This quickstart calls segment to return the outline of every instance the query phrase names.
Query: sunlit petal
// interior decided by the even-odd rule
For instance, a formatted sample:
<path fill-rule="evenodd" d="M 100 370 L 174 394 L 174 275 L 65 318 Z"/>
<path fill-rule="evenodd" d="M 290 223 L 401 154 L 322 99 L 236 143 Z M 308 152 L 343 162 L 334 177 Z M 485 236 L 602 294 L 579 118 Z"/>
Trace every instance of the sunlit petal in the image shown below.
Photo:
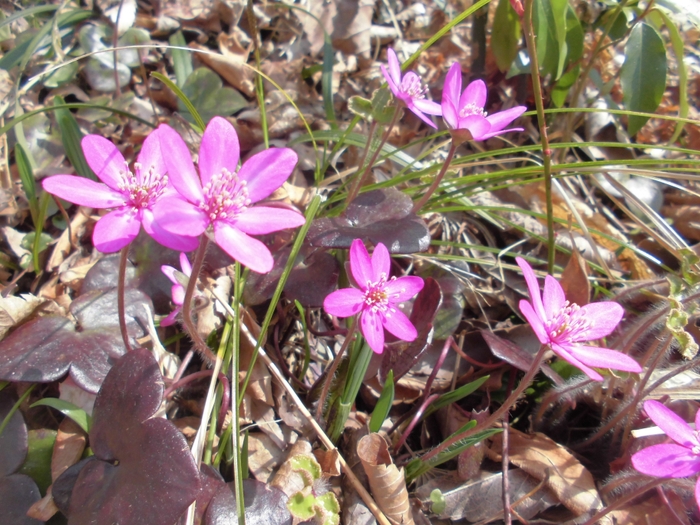
<path fill-rule="evenodd" d="M 217 221 L 214 225 L 214 236 L 217 244 L 233 258 L 251 270 L 258 273 L 267 273 L 272 269 L 274 262 L 273 258 L 268 248 L 260 241 L 249 236 L 243 232 L 233 227 L 222 221 Z"/>
<path fill-rule="evenodd" d="M 545 276 L 545 284 L 542 298 L 545 311 L 546 320 L 552 320 L 559 313 L 561 309 L 565 307 L 566 299 L 564 291 L 562 287 L 557 280 L 550 275 Z"/>
<path fill-rule="evenodd" d="M 364 304 L 364 295 L 361 291 L 354 288 L 344 288 L 346 289 L 337 290 L 328 295 L 325 299 L 323 305 L 325 310 L 328 314 L 340 317 L 349 317 L 354 315 L 361 311 Z"/>
<path fill-rule="evenodd" d="M 298 212 L 288 209 L 276 207 L 255 206 L 247 209 L 235 219 L 235 227 L 248 234 L 260 235 L 278 231 L 283 229 L 294 228 L 305 224 L 305 217 Z"/>
<path fill-rule="evenodd" d="M 360 329 L 366 341 L 370 347 L 376 354 L 383 354 L 385 336 L 384 335 L 384 329 L 379 314 L 370 310 L 364 310 L 361 315 L 360 320 Z"/>
<path fill-rule="evenodd" d="M 352 275 L 359 287 L 364 290 L 368 283 L 373 282 L 373 272 L 372 263 L 366 248 L 362 240 L 356 238 L 351 245 L 349 257 L 350 257 L 350 266 Z"/>
<path fill-rule="evenodd" d="M 393 311 L 384 312 L 383 323 L 384 328 L 398 338 L 402 340 L 410 342 L 415 340 L 417 336 L 417 330 L 404 313 L 398 309 L 394 309 Z"/>
<path fill-rule="evenodd" d="M 237 134 L 232 124 L 222 117 L 214 117 L 208 124 L 202 137 L 199 153 L 198 164 L 202 186 L 206 185 L 214 174 L 220 174 L 225 169 L 234 174 L 238 169 L 238 163 L 240 156 L 240 148 Z"/>
<path fill-rule="evenodd" d="M 103 253 L 110 253 L 118 251 L 129 244 L 138 234 L 141 224 L 135 212 L 128 208 L 121 208 L 107 214 L 98 220 L 93 231 L 93 244 L 97 250 Z"/>
<path fill-rule="evenodd" d="M 90 134 L 84 137 L 81 141 L 82 149 L 88 164 L 98 178 L 113 190 L 119 190 L 119 185 L 123 180 L 128 167 L 122 154 L 112 142 L 99 135 Z"/>
<path fill-rule="evenodd" d="M 422 278 L 415 276 L 404 276 L 387 282 L 385 286 L 385 290 L 392 302 L 397 303 L 403 302 L 413 297 L 423 289 L 424 285 L 424 281 Z"/>
<path fill-rule="evenodd" d="M 634 454 L 631 459 L 632 464 L 637 471 L 651 476 L 667 478 L 676 478 L 692 476 L 700 472 L 700 457 L 692 452 L 687 448 L 680 445 L 668 443 L 650 446 Z"/>
<path fill-rule="evenodd" d="M 291 148 L 272 148 L 260 152 L 245 161 L 238 173 L 239 179 L 247 182 L 247 189 L 250 200 L 254 203 L 267 197 L 280 187 L 286 181 L 293 171 L 298 159 L 297 155 Z"/>
<path fill-rule="evenodd" d="M 161 150 L 168 173 L 169 180 L 180 194 L 183 198 L 193 203 L 198 204 L 203 200 L 202 188 L 199 177 L 192 161 L 191 153 L 181 136 L 172 128 L 165 124 L 161 124 L 158 128 L 161 145 Z"/>
<path fill-rule="evenodd" d="M 121 207 L 126 204 L 126 198 L 122 193 L 114 190 L 105 185 L 83 177 L 71 175 L 57 175 L 45 178 L 42 182 L 42 187 L 48 192 L 58 197 L 75 204 L 97 208 L 112 208 Z"/>
<path fill-rule="evenodd" d="M 644 410 L 652 421 L 658 426 L 672 439 L 677 443 L 686 447 L 692 447 L 696 445 L 698 441 L 693 431 L 685 420 L 660 402 L 653 400 L 647 400 L 644 404 Z"/>

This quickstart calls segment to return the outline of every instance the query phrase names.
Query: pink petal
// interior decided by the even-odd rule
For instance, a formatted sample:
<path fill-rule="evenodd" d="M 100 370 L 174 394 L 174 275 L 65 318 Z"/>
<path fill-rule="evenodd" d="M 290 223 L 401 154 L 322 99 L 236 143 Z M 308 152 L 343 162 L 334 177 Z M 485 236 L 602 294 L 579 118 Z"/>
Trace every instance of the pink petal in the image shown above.
<path fill-rule="evenodd" d="M 527 109 L 525 106 L 517 106 L 512 108 L 492 114 L 486 117 L 490 124 L 493 132 L 500 131 L 508 125 L 514 120 L 521 116 Z"/>
<path fill-rule="evenodd" d="M 413 297 L 423 289 L 424 281 L 421 277 L 413 276 L 405 276 L 386 282 L 385 290 L 388 295 L 391 302 L 396 303 L 403 302 Z"/>
<path fill-rule="evenodd" d="M 281 186 L 291 174 L 298 160 L 297 154 L 291 148 L 272 148 L 255 154 L 243 164 L 238 174 L 239 180 L 246 181 L 250 200 L 254 203 L 266 198 Z"/>
<path fill-rule="evenodd" d="M 179 283 L 175 277 L 175 272 L 177 271 L 174 267 L 167 265 L 162 265 L 161 268 L 162 273 L 175 285 L 179 284 Z"/>
<path fill-rule="evenodd" d="M 497 136 L 502 135 L 509 132 L 520 132 L 524 130 L 523 128 L 511 128 L 509 129 L 494 131 L 490 132 L 484 135 L 481 140 L 486 140 L 493 137 Z"/>
<path fill-rule="evenodd" d="M 400 85 L 402 80 L 401 69 L 397 56 L 395 52 L 392 48 L 388 48 L 387 52 L 387 56 L 390 75 L 392 80 L 398 86 Z"/>
<path fill-rule="evenodd" d="M 387 70 L 383 64 L 380 65 L 380 69 L 387 82 L 388 85 L 395 97 L 399 95 L 399 89 L 397 83 L 392 79 L 390 74 Z"/>
<path fill-rule="evenodd" d="M 643 370 L 639 364 L 631 357 L 621 352 L 605 348 L 579 345 L 568 345 L 560 343 L 560 346 L 566 348 L 566 350 L 578 360 L 588 366 L 599 368 L 606 368 L 636 373 L 641 373 Z"/>
<path fill-rule="evenodd" d="M 462 83 L 462 75 L 459 63 L 454 63 L 450 68 L 447 74 L 443 88 L 441 104 L 443 118 L 450 128 L 456 128 L 458 120 L 458 107 L 460 94 Z"/>
<path fill-rule="evenodd" d="M 178 284 L 172 286 L 171 290 L 172 302 L 176 305 L 180 306 L 184 304 L 184 300 L 186 295 L 186 291 L 185 287 L 178 283 Z"/>
<path fill-rule="evenodd" d="M 413 102 L 414 106 L 422 112 L 431 115 L 442 116 L 442 109 L 441 105 L 433 101 L 425 99 L 414 99 Z"/>
<path fill-rule="evenodd" d="M 576 313 L 576 318 L 583 317 L 589 322 L 590 327 L 574 334 L 573 341 L 578 342 L 589 341 L 599 339 L 612 333 L 617 326 L 624 315 L 624 308 L 616 302 L 608 301 L 586 304 Z"/>
<path fill-rule="evenodd" d="M 93 243 L 96 249 L 103 253 L 110 253 L 118 251 L 129 244 L 138 234 L 141 224 L 136 213 L 130 208 L 121 208 L 107 214 L 99 219 L 96 224 L 93 233 Z"/>
<path fill-rule="evenodd" d="M 700 478 L 697 479 L 695 489 L 694 491 L 696 502 L 700 508 Z"/>
<path fill-rule="evenodd" d="M 646 448 L 634 454 L 631 459 L 633 465 L 636 470 L 642 473 L 652 476 L 666 478 L 673 478 L 688 477 L 700 472 L 700 458 L 687 448 L 676 444 L 658 444 Z"/>
<path fill-rule="evenodd" d="M 206 185 L 214 174 L 220 174 L 225 167 L 230 173 L 237 173 L 240 150 L 238 136 L 232 124 L 222 117 L 213 117 L 207 126 L 201 141 L 198 164 L 202 186 Z"/>
<path fill-rule="evenodd" d="M 159 135 L 161 131 L 159 127 L 156 130 L 151 132 L 145 139 L 140 152 L 136 161 L 141 165 L 140 171 L 143 176 L 149 173 L 150 169 L 154 174 L 165 175 L 167 171 L 167 167 L 165 164 L 161 150 Z"/>
<path fill-rule="evenodd" d="M 87 162 L 90 167 L 97 176 L 102 181 L 115 191 L 119 191 L 119 184 L 123 179 L 123 175 L 128 169 L 127 164 L 122 154 L 112 142 L 99 135 L 90 134 L 84 137 L 81 141 L 81 146 Z"/>
<path fill-rule="evenodd" d="M 167 317 L 161 320 L 160 325 L 160 326 L 165 327 L 175 324 L 177 315 L 178 315 L 181 310 L 181 306 L 177 306 Z"/>
<path fill-rule="evenodd" d="M 388 251 L 385 245 L 379 242 L 375 247 L 371 258 L 372 272 L 372 282 L 378 282 L 383 277 L 388 280 L 391 268 L 391 259 Z"/>
<path fill-rule="evenodd" d="M 548 344 L 550 340 L 545 327 L 543 323 L 535 312 L 530 302 L 524 300 L 520 300 L 519 307 L 521 312 L 528 322 L 539 340 L 543 344 Z"/>
<path fill-rule="evenodd" d="M 516 257 L 516 262 L 520 267 L 527 284 L 533 308 L 539 319 L 543 322 L 547 319 L 545 313 L 543 304 L 537 279 L 534 272 L 529 264 L 523 259 L 519 257 Z"/>
<path fill-rule="evenodd" d="M 398 309 L 393 309 L 395 310 L 385 312 L 383 322 L 384 328 L 398 338 L 402 340 L 410 342 L 415 340 L 417 336 L 417 330 L 404 313 Z"/>
<path fill-rule="evenodd" d="M 198 237 L 184 236 L 171 233 L 160 226 L 154 219 L 152 210 L 144 209 L 142 216 L 142 222 L 145 232 L 160 244 L 168 248 L 178 251 L 191 251 L 197 248 L 199 244 Z"/>
<path fill-rule="evenodd" d="M 553 351 L 560 357 L 583 371 L 588 377 L 596 381 L 602 381 L 603 377 L 598 372 L 587 366 L 570 353 L 568 349 L 555 343 L 551 343 L 550 346 Z"/>
<path fill-rule="evenodd" d="M 214 235 L 217 244 L 233 258 L 256 273 L 267 273 L 272 269 L 274 262 L 273 258 L 269 250 L 262 242 L 247 235 L 241 231 L 222 221 L 217 221 L 214 225 Z"/>
<path fill-rule="evenodd" d="M 469 130 L 474 141 L 479 141 L 483 140 L 485 135 L 490 131 L 490 125 L 486 119 L 479 115 L 470 115 L 458 119 L 458 129 L 464 129 Z"/>
<path fill-rule="evenodd" d="M 167 169 L 169 180 L 184 199 L 196 204 L 199 204 L 203 199 L 202 186 L 194 166 L 190 152 L 186 144 L 180 135 L 172 128 L 165 124 L 161 124 L 158 128 L 161 145 L 161 150 Z"/>
<path fill-rule="evenodd" d="M 68 175 L 57 175 L 45 178 L 42 182 L 42 187 L 48 192 L 70 202 L 80 205 L 96 208 L 113 208 L 125 206 L 126 202 L 125 196 L 120 192 L 113 190 L 106 185 L 95 181 L 78 176 Z"/>
<path fill-rule="evenodd" d="M 545 311 L 546 319 L 551 320 L 564 308 L 566 301 L 564 290 L 556 279 L 550 275 L 545 276 L 545 283 L 543 297 L 543 302 Z"/>
<path fill-rule="evenodd" d="M 644 410 L 652 421 L 658 426 L 672 439 L 677 443 L 686 447 L 692 447 L 696 445 L 698 441 L 693 431 L 685 420 L 660 402 L 653 400 L 647 400 L 644 404 Z"/>
<path fill-rule="evenodd" d="M 459 106 L 460 110 L 470 103 L 479 108 L 484 108 L 487 98 L 487 90 L 486 85 L 483 80 L 478 79 L 470 83 L 466 88 L 462 94 L 459 101 Z"/>
<path fill-rule="evenodd" d="M 364 305 L 364 295 L 361 291 L 354 288 L 344 288 L 346 289 L 337 290 L 328 295 L 325 299 L 323 305 L 325 310 L 328 314 L 340 317 L 350 317 L 361 311 Z"/>
<path fill-rule="evenodd" d="M 187 276 L 190 277 L 192 272 L 192 267 L 186 253 L 182 252 L 184 253 L 180 253 L 180 255 L 179 259 L 182 272 Z"/>
<path fill-rule="evenodd" d="M 384 331 L 379 314 L 370 310 L 364 310 L 361 315 L 360 320 L 360 329 L 366 341 L 370 347 L 375 353 L 382 354 L 384 347 Z"/>
<path fill-rule="evenodd" d="M 176 235 L 181 234 L 185 234 L 189 237 L 196 237 L 206 230 L 210 222 L 209 217 L 197 206 L 187 201 L 179 195 L 175 197 L 162 197 L 153 205 L 152 209 L 155 221 L 159 227 L 166 231 Z"/>
<path fill-rule="evenodd" d="M 256 206 L 247 209 L 242 213 L 232 222 L 235 227 L 248 234 L 256 235 L 260 235 L 278 231 L 283 229 L 299 227 L 305 223 L 305 217 L 299 213 L 295 211 L 283 208 L 260 206 Z"/>
<path fill-rule="evenodd" d="M 372 263 L 364 243 L 360 239 L 356 239 L 352 242 L 349 255 L 350 259 L 350 266 L 352 275 L 359 287 L 364 290 L 368 284 L 374 282 L 373 270 Z"/>
<path fill-rule="evenodd" d="M 409 97 L 404 101 L 408 109 L 424 122 L 431 127 L 437 129 L 436 124 L 424 114 L 416 107 L 414 103 L 415 101 Z"/>

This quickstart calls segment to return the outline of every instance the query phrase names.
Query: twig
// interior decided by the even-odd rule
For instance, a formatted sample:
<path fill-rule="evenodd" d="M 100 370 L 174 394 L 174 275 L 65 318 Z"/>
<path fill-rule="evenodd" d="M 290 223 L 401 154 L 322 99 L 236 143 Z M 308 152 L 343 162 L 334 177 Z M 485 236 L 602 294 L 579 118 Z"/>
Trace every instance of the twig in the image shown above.
<path fill-rule="evenodd" d="M 202 268 L 206 253 L 208 238 L 206 234 L 200 236 L 200 244 L 196 252 L 192 266 L 192 270 L 187 287 L 182 310 L 184 323 L 189 335 L 193 341 L 196 349 L 207 361 L 210 365 L 216 361 L 216 357 L 206 343 L 200 336 L 192 319 L 191 310 L 191 305 L 198 278 Z"/>
<path fill-rule="evenodd" d="M 125 313 L 125 292 L 126 270 L 130 245 L 128 245 L 121 249 L 120 258 L 117 295 L 119 324 L 122 337 L 127 353 L 132 350 L 129 340 L 129 336 L 127 328 Z"/>
<path fill-rule="evenodd" d="M 319 422 L 322 417 L 323 409 L 325 402 L 327 396 L 334 376 L 345 352 L 350 343 L 354 338 L 359 321 L 355 318 L 353 318 L 352 325 L 349 330 L 341 347 L 333 361 L 331 366 L 328 370 L 326 379 L 324 383 L 321 395 L 319 399 L 316 411 L 316 418 Z"/>

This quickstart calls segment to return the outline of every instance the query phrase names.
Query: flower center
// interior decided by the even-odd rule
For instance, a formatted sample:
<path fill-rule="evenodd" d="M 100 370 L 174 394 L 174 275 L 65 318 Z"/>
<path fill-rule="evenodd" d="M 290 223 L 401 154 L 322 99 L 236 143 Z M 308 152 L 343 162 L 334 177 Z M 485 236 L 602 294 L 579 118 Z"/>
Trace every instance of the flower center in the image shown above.
<path fill-rule="evenodd" d="M 547 331 L 551 339 L 571 340 L 576 336 L 588 330 L 591 326 L 591 322 L 583 316 L 579 314 L 580 306 L 575 303 L 570 304 L 567 300 L 562 309 L 554 315 L 554 317 L 546 323 Z"/>
<path fill-rule="evenodd" d="M 386 274 L 382 273 L 379 280 L 376 282 L 367 281 L 366 286 L 365 294 L 364 298 L 365 308 L 370 309 L 374 312 L 381 312 L 388 317 L 391 313 L 395 311 L 394 305 L 395 301 L 392 301 L 389 294 L 386 289 L 387 278 Z M 388 281 L 394 281 L 397 277 L 391 277 Z M 396 300 L 399 296 L 398 293 L 393 295 Z"/>
<path fill-rule="evenodd" d="M 224 168 L 220 174 L 215 174 L 203 188 L 204 197 L 204 201 L 200 204 L 200 208 L 207 213 L 211 221 L 219 219 L 226 219 L 230 220 L 234 219 L 244 211 L 251 203 L 247 186 L 247 181 L 241 181 L 236 173 L 232 173 Z"/>
<path fill-rule="evenodd" d="M 692 453 L 696 455 L 700 455 L 700 430 L 696 430 L 692 433 L 695 439 L 695 443 L 691 448 Z"/>
<path fill-rule="evenodd" d="M 459 114 L 460 117 L 463 118 L 474 115 L 478 115 L 484 117 L 488 116 L 482 107 L 480 107 L 473 103 L 469 103 L 462 107 Z"/>
<path fill-rule="evenodd" d="M 121 180 L 118 184 L 119 190 L 128 195 L 129 203 L 132 207 L 140 209 L 147 208 L 157 200 L 164 192 L 168 184 L 168 176 L 156 173 L 152 165 L 147 172 L 143 172 L 141 163 L 135 162 L 134 167 L 135 173 L 131 173 L 127 164 L 125 171 L 121 172 Z"/>
<path fill-rule="evenodd" d="M 413 72 L 408 72 L 403 78 L 399 89 L 414 99 L 423 99 L 428 90 L 427 87 L 422 86 L 419 75 L 411 74 Z"/>

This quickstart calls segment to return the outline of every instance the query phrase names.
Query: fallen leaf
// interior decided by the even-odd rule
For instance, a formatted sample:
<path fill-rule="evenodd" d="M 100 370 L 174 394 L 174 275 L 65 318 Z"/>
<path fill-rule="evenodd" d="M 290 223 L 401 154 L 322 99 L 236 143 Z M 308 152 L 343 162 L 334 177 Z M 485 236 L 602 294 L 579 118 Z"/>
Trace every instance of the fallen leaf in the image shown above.
<path fill-rule="evenodd" d="M 44 300 L 31 294 L 22 294 L 18 296 L 10 296 L 6 297 L 0 296 L 0 339 L 4 338 L 8 331 L 30 315 Z"/>

